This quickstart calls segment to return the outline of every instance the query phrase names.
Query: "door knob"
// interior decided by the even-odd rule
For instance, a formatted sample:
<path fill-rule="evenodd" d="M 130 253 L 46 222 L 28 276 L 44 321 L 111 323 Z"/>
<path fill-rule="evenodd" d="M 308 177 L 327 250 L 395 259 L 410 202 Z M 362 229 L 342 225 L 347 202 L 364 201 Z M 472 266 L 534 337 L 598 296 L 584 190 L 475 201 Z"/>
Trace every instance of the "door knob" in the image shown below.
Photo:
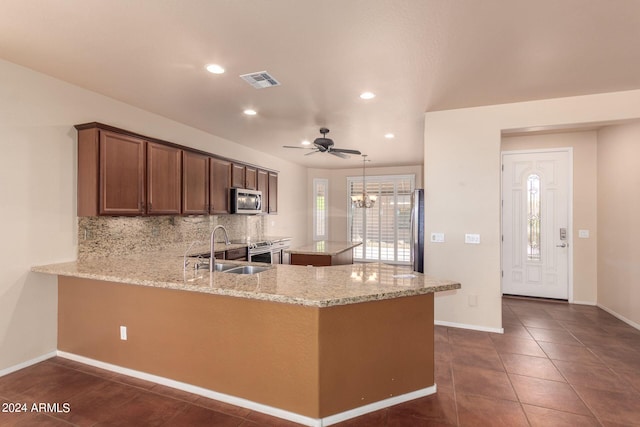
<path fill-rule="evenodd" d="M 556 245 L 556 247 L 565 248 L 568 246 L 568 243 L 564 242 L 558 245 Z"/>

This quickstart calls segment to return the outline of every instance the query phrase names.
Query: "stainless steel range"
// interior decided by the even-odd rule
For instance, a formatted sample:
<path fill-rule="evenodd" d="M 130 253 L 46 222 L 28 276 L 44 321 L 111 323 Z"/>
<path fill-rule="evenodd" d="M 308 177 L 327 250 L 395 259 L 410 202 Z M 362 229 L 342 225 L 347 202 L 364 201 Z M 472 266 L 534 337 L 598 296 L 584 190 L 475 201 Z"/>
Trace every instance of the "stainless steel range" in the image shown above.
<path fill-rule="evenodd" d="M 290 239 L 286 238 L 275 238 L 272 240 L 268 240 L 268 239 L 250 242 L 247 242 L 248 250 L 248 260 L 251 262 L 260 262 L 272 264 L 279 264 L 283 263 L 283 251 L 290 247 Z"/>

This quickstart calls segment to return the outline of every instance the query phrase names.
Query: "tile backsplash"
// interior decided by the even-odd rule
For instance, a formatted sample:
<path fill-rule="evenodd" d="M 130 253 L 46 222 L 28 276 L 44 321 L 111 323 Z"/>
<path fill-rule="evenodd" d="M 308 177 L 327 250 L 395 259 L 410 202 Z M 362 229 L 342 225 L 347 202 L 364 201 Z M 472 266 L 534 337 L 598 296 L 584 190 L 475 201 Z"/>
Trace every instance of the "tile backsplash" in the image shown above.
<path fill-rule="evenodd" d="M 234 240 L 248 237 L 252 239 L 260 238 L 264 235 L 266 216 L 254 215 L 223 215 L 219 216 L 170 216 L 136 217 L 78 217 L 78 259 L 100 256 L 121 255 L 139 253 L 183 246 L 187 246 L 194 241 L 208 242 L 213 228 L 218 225 L 222 225 L 227 229 L 230 239 Z M 222 233 L 217 234 L 217 240 L 222 239 Z"/>

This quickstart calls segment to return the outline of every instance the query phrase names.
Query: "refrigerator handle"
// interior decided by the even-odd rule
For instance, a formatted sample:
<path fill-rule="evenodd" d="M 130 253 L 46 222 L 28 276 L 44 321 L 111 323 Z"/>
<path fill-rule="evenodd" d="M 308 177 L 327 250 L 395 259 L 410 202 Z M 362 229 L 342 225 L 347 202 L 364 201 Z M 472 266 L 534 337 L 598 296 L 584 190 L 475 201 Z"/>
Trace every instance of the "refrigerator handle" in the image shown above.
<path fill-rule="evenodd" d="M 411 206 L 410 229 L 410 263 L 413 269 L 415 269 L 415 264 L 414 260 L 415 256 L 415 246 L 418 239 L 417 232 L 417 220 L 416 216 L 417 212 L 416 199 L 416 191 L 411 192 Z"/>

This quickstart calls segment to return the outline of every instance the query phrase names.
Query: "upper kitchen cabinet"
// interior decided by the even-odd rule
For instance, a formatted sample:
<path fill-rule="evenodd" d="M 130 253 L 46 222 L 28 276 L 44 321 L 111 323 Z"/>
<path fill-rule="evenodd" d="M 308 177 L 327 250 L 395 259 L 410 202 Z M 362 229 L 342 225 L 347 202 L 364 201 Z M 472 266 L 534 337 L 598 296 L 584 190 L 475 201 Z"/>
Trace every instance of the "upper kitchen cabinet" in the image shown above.
<path fill-rule="evenodd" d="M 153 214 L 177 215 L 181 214 L 182 150 L 171 146 L 151 142 L 147 142 L 147 200 L 146 213 Z"/>
<path fill-rule="evenodd" d="M 95 128 L 78 130 L 78 216 L 110 215 L 139 215 L 145 212 L 145 196 L 146 140 Z"/>
<path fill-rule="evenodd" d="M 210 160 L 210 214 L 230 214 L 230 189 L 232 186 L 232 162 L 212 157 Z"/>
<path fill-rule="evenodd" d="M 183 151 L 182 164 L 182 213 L 190 215 L 201 215 L 208 214 L 210 209 L 210 194 L 209 184 L 210 180 L 209 171 L 209 156 L 189 151 Z"/>
<path fill-rule="evenodd" d="M 278 183 L 278 174 L 273 172 L 268 172 L 268 186 L 269 190 L 268 195 L 268 214 L 277 213 L 277 205 Z"/>
<path fill-rule="evenodd" d="M 117 215 L 187 215 L 230 214 L 230 188 L 235 187 L 263 191 L 263 213 L 277 213 L 277 172 L 218 157 L 214 154 L 138 134 L 99 123 L 93 122 L 75 126 L 78 132 L 78 197 L 77 202 L 78 216 Z"/>
<path fill-rule="evenodd" d="M 268 172 L 264 170 L 258 169 L 257 172 L 257 190 L 261 191 L 263 196 L 262 211 L 264 213 L 268 213 L 268 196 L 269 192 L 268 183 L 269 185 L 268 176 Z"/>
<path fill-rule="evenodd" d="M 249 166 L 245 166 L 245 187 L 243 187 L 247 189 L 256 190 L 257 188 L 257 168 Z"/>
<path fill-rule="evenodd" d="M 257 168 L 239 163 L 232 163 L 232 178 L 231 185 L 232 187 L 248 189 L 255 190 L 257 189 Z"/>

